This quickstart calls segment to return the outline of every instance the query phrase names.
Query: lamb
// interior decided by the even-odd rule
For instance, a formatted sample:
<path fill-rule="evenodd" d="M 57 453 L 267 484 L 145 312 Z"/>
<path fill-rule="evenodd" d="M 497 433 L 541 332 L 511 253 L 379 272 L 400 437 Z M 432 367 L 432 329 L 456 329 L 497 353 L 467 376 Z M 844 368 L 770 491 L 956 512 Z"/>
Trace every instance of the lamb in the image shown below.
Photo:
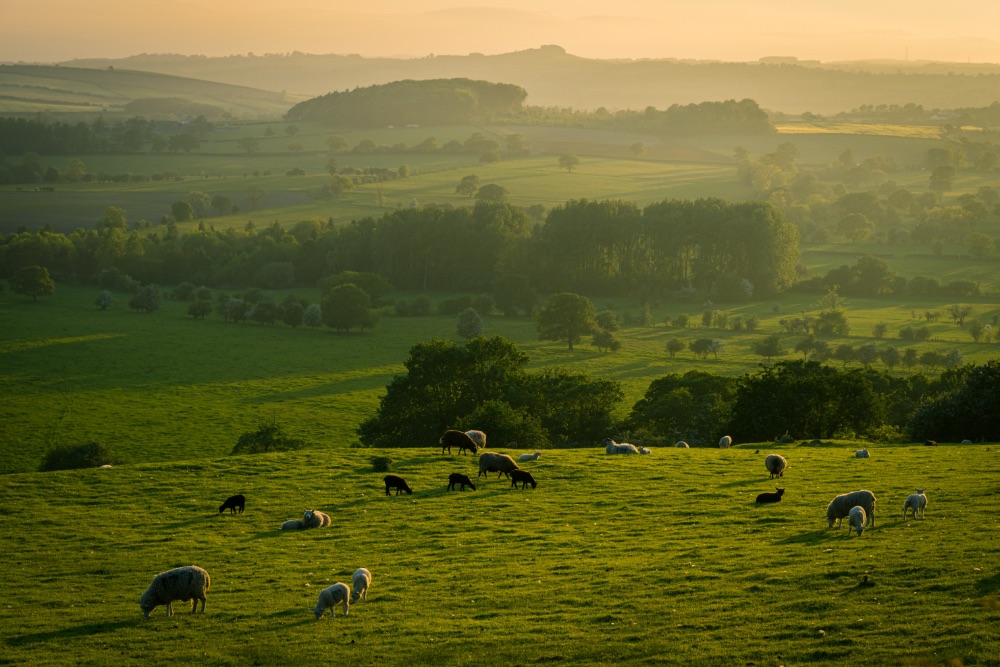
<path fill-rule="evenodd" d="M 147 589 L 141 596 L 139 603 L 145 617 L 148 618 L 155 607 L 166 604 L 166 617 L 173 615 L 172 600 L 186 601 L 190 599 L 192 603 L 192 613 L 197 612 L 198 600 L 201 600 L 201 613 L 205 612 L 206 594 L 210 587 L 210 576 L 208 572 L 200 567 L 192 565 L 173 569 L 156 575 Z"/>
<path fill-rule="evenodd" d="M 606 445 L 606 454 L 638 454 L 639 452 L 638 448 L 634 445 L 629 443 L 617 443 L 610 438 L 605 438 L 602 443 Z"/>
<path fill-rule="evenodd" d="M 510 477 L 511 472 L 520 468 L 518 466 L 509 455 L 493 452 L 484 452 L 479 459 L 479 472 L 477 479 L 484 474 L 492 472 L 498 472 L 498 480 L 502 474 Z"/>
<path fill-rule="evenodd" d="M 317 604 L 313 610 L 316 620 L 319 620 L 324 614 L 328 607 L 331 611 L 331 616 L 336 616 L 336 605 L 340 604 L 344 611 L 344 616 L 348 615 L 349 611 L 350 597 L 350 589 L 343 583 L 338 582 L 325 589 L 319 594 Z"/>
<path fill-rule="evenodd" d="M 782 477 L 784 469 L 787 467 L 787 461 L 783 456 L 772 454 L 765 457 L 765 467 L 770 474 L 770 479 L 774 479 L 776 477 Z"/>
<path fill-rule="evenodd" d="M 453 473 L 449 475 L 449 481 L 448 490 L 453 490 L 454 485 L 460 485 L 463 492 L 466 486 L 470 486 L 472 490 L 476 490 L 475 484 L 471 481 L 467 475 L 460 473 Z"/>
<path fill-rule="evenodd" d="M 457 430 L 448 430 L 440 437 L 439 442 L 442 446 L 442 455 L 447 450 L 450 455 L 451 447 L 454 446 L 458 448 L 459 454 L 463 454 L 466 449 L 475 454 L 478 450 L 477 444 L 469 434 L 465 432 Z"/>
<path fill-rule="evenodd" d="M 486 435 L 484 431 L 478 430 L 470 430 L 465 432 L 476 444 L 480 448 L 485 448 L 486 444 Z M 475 453 L 476 449 L 472 451 Z"/>
<path fill-rule="evenodd" d="M 870 454 L 866 447 L 865 449 L 857 450 L 854 455 L 857 458 L 870 458 Z"/>
<path fill-rule="evenodd" d="M 305 527 L 302 520 L 297 519 L 295 520 L 288 520 L 282 523 L 279 530 L 299 530 Z"/>
<path fill-rule="evenodd" d="M 325 527 L 331 525 L 331 520 L 329 515 L 317 510 L 306 510 L 303 516 L 302 522 L 303 528 L 310 528 Z"/>
<path fill-rule="evenodd" d="M 675 448 L 689 448 L 689 444 L 684 441 L 679 441 L 675 444 Z"/>
<path fill-rule="evenodd" d="M 246 499 L 244 495 L 240 494 L 228 497 L 219 508 L 220 515 L 226 508 L 230 509 L 231 513 L 235 514 L 238 507 L 239 513 L 243 513 Z"/>
<path fill-rule="evenodd" d="M 755 502 L 758 504 L 773 503 L 780 502 L 785 490 L 784 488 L 777 488 L 777 492 L 766 492 L 758 495 Z"/>
<path fill-rule="evenodd" d="M 914 519 L 918 519 L 918 510 L 919 512 L 919 518 L 923 518 L 927 500 L 924 489 L 917 489 L 915 493 L 910 495 L 905 499 L 903 517 L 906 520 L 907 510 L 912 510 L 912 515 Z"/>
<path fill-rule="evenodd" d="M 856 530 L 859 537 L 861 536 L 865 526 L 866 520 L 866 514 L 864 509 L 860 506 L 855 506 L 850 509 L 848 517 L 849 519 L 849 527 Z"/>
<path fill-rule="evenodd" d="M 536 461 L 540 456 L 540 452 L 537 451 L 533 454 L 523 454 L 518 457 L 518 462 L 523 462 Z"/>
<path fill-rule="evenodd" d="M 353 590 L 350 597 L 351 603 L 357 602 L 358 598 L 367 601 L 367 591 L 371 583 L 371 574 L 369 570 L 365 568 L 358 568 L 353 575 Z"/>
<path fill-rule="evenodd" d="M 638 450 L 640 455 L 647 455 L 651 454 L 651 450 L 650 449 L 643 446 L 638 446 Z"/>
<path fill-rule="evenodd" d="M 531 485 L 533 489 L 537 486 L 536 482 L 528 471 L 518 469 L 511 472 L 511 486 L 516 488 L 518 483 L 521 482 L 521 489 L 526 488 L 527 484 Z"/>
<path fill-rule="evenodd" d="M 386 475 L 383 480 L 385 484 L 385 492 L 387 496 L 389 496 L 391 487 L 396 489 L 396 496 L 398 496 L 400 491 L 405 491 L 408 495 L 412 493 L 412 489 L 409 487 L 404 479 L 395 475 Z"/>
<path fill-rule="evenodd" d="M 859 506 L 865 510 L 867 521 L 870 525 L 874 526 L 876 498 L 872 492 L 867 490 L 860 490 L 854 492 L 838 495 L 831 501 L 827 508 L 826 515 L 829 527 L 833 526 L 836 521 L 838 526 L 842 525 L 842 518 L 848 516 L 851 508 Z"/>
<path fill-rule="evenodd" d="M 731 436 L 725 435 L 719 440 L 719 448 L 728 448 L 732 445 L 732 440 Z"/>

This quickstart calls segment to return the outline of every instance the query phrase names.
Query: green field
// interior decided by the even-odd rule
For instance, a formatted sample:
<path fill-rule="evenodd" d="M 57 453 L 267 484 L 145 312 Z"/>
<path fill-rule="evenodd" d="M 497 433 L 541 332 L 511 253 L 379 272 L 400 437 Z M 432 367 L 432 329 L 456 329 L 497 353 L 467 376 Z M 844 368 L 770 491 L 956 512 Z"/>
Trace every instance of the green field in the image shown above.
<path fill-rule="evenodd" d="M 378 400 L 417 342 L 438 338 L 459 341 L 453 316 L 401 318 L 386 309 L 374 330 L 341 334 L 330 330 L 228 323 L 215 314 L 199 321 L 187 316 L 187 302 L 165 301 L 161 310 L 148 315 L 127 310 L 128 295 L 120 295 L 106 312 L 93 306 L 100 289 L 59 285 L 54 295 L 35 302 L 6 290 L 0 294 L 0 380 L 6 391 L 0 408 L 0 472 L 33 471 L 51 446 L 100 440 L 133 463 L 228 455 L 241 434 L 255 430 L 259 422 L 273 419 L 323 451 L 346 448 L 357 441 L 356 426 L 375 412 Z M 731 316 L 755 314 L 761 320 L 757 333 L 701 327 L 699 304 L 659 304 L 652 308 L 652 325 L 625 327 L 616 334 L 623 346 L 617 353 L 600 352 L 586 340 L 571 353 L 564 343 L 541 342 L 529 317 L 485 316 L 485 334 L 503 334 L 529 356 L 531 369 L 558 368 L 621 380 L 626 395 L 618 415 L 623 418 L 655 378 L 696 368 L 718 374 L 733 375 L 756 371 L 763 359 L 751 352 L 752 341 L 781 330 L 778 319 L 818 312 L 815 295 L 787 295 L 776 301 L 721 308 Z M 830 345 L 875 343 L 943 352 L 958 350 L 968 362 L 982 363 L 1000 354 L 1000 341 L 975 343 L 967 331 L 949 322 L 946 300 L 858 300 L 848 300 L 849 337 L 829 337 Z M 724 347 L 718 358 L 696 360 L 688 349 L 669 359 L 664 346 L 670 337 L 687 343 L 702 337 L 722 339 Z M 942 312 L 941 320 L 928 324 L 932 340 L 918 343 L 898 339 L 900 328 L 923 324 L 926 310 Z M 1000 315 L 1000 300 L 991 296 L 974 302 L 976 316 L 985 323 Z M 596 299 L 597 308 L 638 316 L 639 308 L 630 302 Z M 662 322 L 685 312 L 692 317 L 687 329 L 667 328 Z M 798 358 L 792 347 L 803 336 L 784 336 L 788 359 Z M 886 339 L 871 338 L 876 322 L 888 324 Z M 313 300 L 318 297 L 307 289 L 298 293 Z M 399 446 L 419 446 L 433 443 L 407 442 Z M 939 372 L 918 367 L 914 371 Z"/>
<path fill-rule="evenodd" d="M 505 479 L 482 482 L 477 491 L 447 492 L 447 474 L 458 470 L 475 477 L 475 457 L 440 456 L 433 450 L 351 450 L 186 460 L 154 465 L 3 476 L 0 564 L 10 595 L 0 610 L 0 662 L 12 665 L 202 664 L 207 665 L 378 665 L 617 664 L 747 665 L 991 665 L 1000 653 L 1000 614 L 996 500 L 1000 455 L 995 445 L 874 447 L 871 460 L 852 457 L 858 443 L 838 442 L 819 447 L 744 444 L 728 450 L 663 448 L 643 457 L 609 457 L 600 449 L 546 451 L 530 468 L 539 487 L 513 491 Z M 205 615 L 192 616 L 181 602 L 170 619 L 160 606 L 145 620 L 136 603 L 155 573 L 188 564 L 201 565 L 213 576 Z M 867 487 L 878 497 L 876 525 L 860 536 L 827 527 L 824 508 L 834 494 Z M 312 620 L 318 592 L 336 581 L 347 581 L 358 566 L 374 573 L 368 601 L 352 604 L 350 615 Z M 774 489 L 761 460 L 773 450 L 789 459 L 781 504 L 754 506 L 755 494 Z M 367 457 L 388 454 L 415 493 L 388 498 Z M 331 513 L 333 527 L 289 534 L 276 530 L 283 520 L 300 516 L 307 507 Z M 901 520 L 903 498 L 916 487 L 928 487 L 925 520 Z M 239 491 L 249 498 L 244 515 L 217 514 L 222 499 Z"/>

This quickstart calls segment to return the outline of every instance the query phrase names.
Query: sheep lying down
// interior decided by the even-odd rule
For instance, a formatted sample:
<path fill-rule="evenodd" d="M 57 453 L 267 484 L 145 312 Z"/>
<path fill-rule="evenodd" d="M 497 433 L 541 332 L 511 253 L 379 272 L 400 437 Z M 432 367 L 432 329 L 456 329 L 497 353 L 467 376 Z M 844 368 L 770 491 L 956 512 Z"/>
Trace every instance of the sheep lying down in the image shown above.
<path fill-rule="evenodd" d="M 166 616 L 172 616 L 172 601 L 192 600 L 192 613 L 196 612 L 198 600 L 201 600 L 201 614 L 205 611 L 207 592 L 210 587 L 210 577 L 207 571 L 197 566 L 192 565 L 173 569 L 156 575 L 147 589 L 141 597 L 139 603 L 144 614 L 147 619 L 154 608 L 166 604 Z"/>

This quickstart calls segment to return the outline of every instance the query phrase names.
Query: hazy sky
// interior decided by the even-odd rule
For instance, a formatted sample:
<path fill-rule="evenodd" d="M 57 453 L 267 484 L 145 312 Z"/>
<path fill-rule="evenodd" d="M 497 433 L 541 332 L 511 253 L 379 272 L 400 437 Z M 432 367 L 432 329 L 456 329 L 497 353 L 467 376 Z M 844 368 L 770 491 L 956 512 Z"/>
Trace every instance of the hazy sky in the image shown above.
<path fill-rule="evenodd" d="M 746 61 L 776 55 L 828 61 L 863 58 L 1000 62 L 1000 0 L 844 0 L 822 3 L 799 0 L 442 0 L 47 0 L 38 2 L 0 0 L 0 61 L 50 62 L 91 57 L 121 57 L 141 53 L 224 55 L 252 53 L 356 53 L 367 56 L 423 56 L 432 54 L 503 53 L 556 43 L 575 55 L 596 58 L 686 58 Z"/>

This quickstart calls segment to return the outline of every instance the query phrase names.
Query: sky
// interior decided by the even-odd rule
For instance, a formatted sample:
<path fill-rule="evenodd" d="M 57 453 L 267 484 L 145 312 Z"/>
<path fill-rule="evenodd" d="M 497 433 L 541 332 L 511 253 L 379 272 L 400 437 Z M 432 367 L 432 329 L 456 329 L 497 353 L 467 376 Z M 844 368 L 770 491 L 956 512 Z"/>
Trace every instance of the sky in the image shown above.
<path fill-rule="evenodd" d="M 591 58 L 665 58 L 748 61 L 770 56 L 792 56 L 805 60 L 829 61 L 875 59 L 1000 63 L 1000 0 L 841 0 L 837 2 L 805 2 L 801 0 L 312 0 L 48 0 L 35 3 L 22 0 L 0 0 L 0 62 L 56 62 L 87 58 L 117 58 L 144 53 L 170 53 L 213 56 L 300 52 L 402 57 L 505 53 L 555 44 L 574 55 Z"/>

